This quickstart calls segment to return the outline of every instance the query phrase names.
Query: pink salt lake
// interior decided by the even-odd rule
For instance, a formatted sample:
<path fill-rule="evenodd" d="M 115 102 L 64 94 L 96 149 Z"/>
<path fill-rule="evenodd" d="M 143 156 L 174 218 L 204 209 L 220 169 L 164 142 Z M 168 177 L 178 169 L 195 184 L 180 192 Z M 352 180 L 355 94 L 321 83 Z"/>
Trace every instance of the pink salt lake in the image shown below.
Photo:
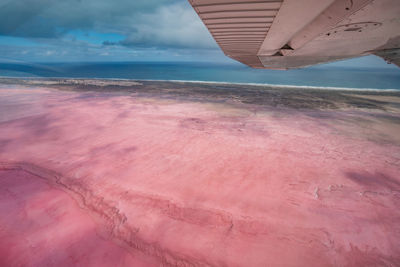
<path fill-rule="evenodd" d="M 69 92 L 43 88 L 16 87 L 0 88 L 0 266 L 293 266 L 400 266 L 400 159 L 399 124 L 379 120 L 377 111 L 329 110 L 330 119 L 321 118 L 322 111 L 311 111 L 268 108 L 255 112 L 249 106 L 136 96 L 103 92 Z M 392 111 L 392 116 L 399 116 L 398 111 Z M 364 118 L 375 118 L 366 123 Z"/>

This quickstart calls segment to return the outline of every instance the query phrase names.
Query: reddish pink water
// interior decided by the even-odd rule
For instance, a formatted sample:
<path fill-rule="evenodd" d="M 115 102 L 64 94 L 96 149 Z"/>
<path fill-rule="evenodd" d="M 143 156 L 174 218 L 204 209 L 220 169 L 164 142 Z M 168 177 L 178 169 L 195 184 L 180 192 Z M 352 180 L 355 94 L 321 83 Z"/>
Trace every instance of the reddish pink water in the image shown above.
<path fill-rule="evenodd" d="M 399 145 L 376 141 L 380 133 L 359 125 L 358 119 L 369 115 L 339 111 L 322 112 L 267 109 L 254 113 L 245 106 L 232 106 L 203 103 L 137 98 L 125 95 L 92 93 L 61 92 L 41 89 L 1 89 L 0 94 L 0 184 L 0 252 L 2 264 L 8 266 L 30 265 L 135 266 L 179 265 L 254 266 L 337 266 L 400 265 L 400 179 L 399 175 L 400 151 Z M 330 114 L 328 120 L 320 114 Z"/>

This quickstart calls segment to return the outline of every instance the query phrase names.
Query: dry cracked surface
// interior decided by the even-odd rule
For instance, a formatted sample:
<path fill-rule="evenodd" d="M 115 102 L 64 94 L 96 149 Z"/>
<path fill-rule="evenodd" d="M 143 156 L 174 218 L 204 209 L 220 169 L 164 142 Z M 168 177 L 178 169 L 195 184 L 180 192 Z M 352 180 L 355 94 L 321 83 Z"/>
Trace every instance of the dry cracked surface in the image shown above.
<path fill-rule="evenodd" d="M 120 86 L 114 81 L 110 85 L 86 80 L 82 82 L 32 81 L 1 79 L 0 97 L 0 265 L 5 266 L 352 266 L 396 266 L 400 265 L 400 125 L 400 94 L 395 92 L 354 92 L 258 88 L 228 85 L 209 85 L 156 82 L 126 83 Z"/>

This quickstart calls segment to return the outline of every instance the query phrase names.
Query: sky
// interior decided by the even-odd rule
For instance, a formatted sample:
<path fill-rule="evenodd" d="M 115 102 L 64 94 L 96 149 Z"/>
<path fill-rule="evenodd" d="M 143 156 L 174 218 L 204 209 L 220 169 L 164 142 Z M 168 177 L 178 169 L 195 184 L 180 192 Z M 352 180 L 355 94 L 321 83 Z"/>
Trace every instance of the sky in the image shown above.
<path fill-rule="evenodd" d="M 238 64 L 225 57 L 187 0 L 0 0 L 0 62 L 88 62 L 97 61 L 101 62 L 116 61 L 187 61 L 198 62 L 207 61 L 221 63 Z M 329 65 L 343 67 L 361 67 L 365 66 L 385 68 L 390 67 L 381 59 L 374 56 L 332 63 Z"/>

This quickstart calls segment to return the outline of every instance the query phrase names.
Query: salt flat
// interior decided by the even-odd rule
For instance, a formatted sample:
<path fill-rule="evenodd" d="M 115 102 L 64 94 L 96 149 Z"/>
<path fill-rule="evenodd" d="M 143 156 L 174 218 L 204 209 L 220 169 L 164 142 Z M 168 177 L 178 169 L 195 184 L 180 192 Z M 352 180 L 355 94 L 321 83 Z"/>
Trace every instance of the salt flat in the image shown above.
<path fill-rule="evenodd" d="M 82 265 L 87 266 L 396 266 L 400 263 L 400 120 L 399 92 L 321 90 L 230 85 L 160 82 L 104 83 L 91 82 L 0 79 L 0 263 L 4 266 Z"/>

